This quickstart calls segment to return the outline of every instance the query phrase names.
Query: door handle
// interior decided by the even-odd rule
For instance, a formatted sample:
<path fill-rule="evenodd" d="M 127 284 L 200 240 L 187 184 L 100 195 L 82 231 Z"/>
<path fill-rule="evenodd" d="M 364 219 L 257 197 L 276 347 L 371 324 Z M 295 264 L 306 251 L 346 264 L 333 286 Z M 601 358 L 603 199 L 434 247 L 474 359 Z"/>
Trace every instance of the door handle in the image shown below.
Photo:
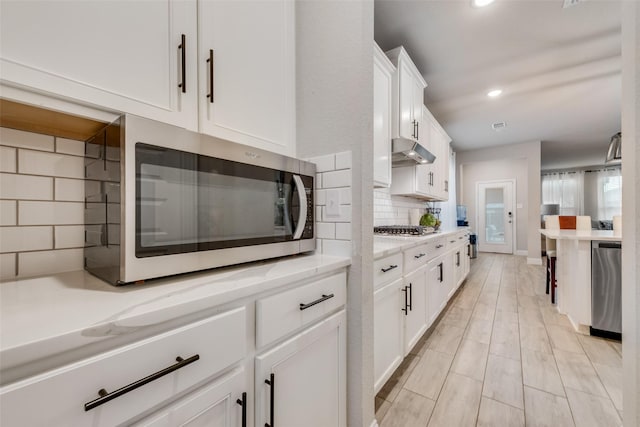
<path fill-rule="evenodd" d="M 241 399 L 237 399 L 236 403 L 240 405 L 242 409 L 241 411 L 241 415 L 242 421 L 241 419 L 242 424 L 241 425 L 242 427 L 246 427 L 247 425 L 247 419 L 246 415 L 247 415 L 246 407 L 247 399 L 246 401 L 247 393 L 245 392 L 242 393 L 242 397 Z"/>
<path fill-rule="evenodd" d="M 209 103 L 214 103 L 214 53 L 213 49 L 209 49 L 209 57 L 206 62 L 209 63 L 209 80 L 210 92 L 211 93 L 207 94 L 207 98 L 209 98 Z"/>
<path fill-rule="evenodd" d="M 408 301 L 408 286 L 405 286 L 402 290 L 403 293 L 404 291 L 404 308 L 400 309 L 406 314 L 404 315 L 408 315 L 409 308 Z"/>
<path fill-rule="evenodd" d="M 275 387 L 275 376 L 272 372 L 269 379 L 265 380 L 265 384 L 270 386 L 270 423 L 265 423 L 265 427 L 274 427 L 274 415 L 275 403 L 274 405 L 275 393 L 274 389 Z"/>
<path fill-rule="evenodd" d="M 186 93 L 186 35 L 182 33 L 181 38 L 181 43 L 178 48 L 181 52 L 181 71 L 182 75 L 181 77 L 181 81 L 178 85 L 181 89 L 182 93 Z"/>
<path fill-rule="evenodd" d="M 295 231 L 293 235 L 293 240 L 297 240 L 301 238 L 306 224 L 307 214 L 307 198 L 304 185 L 302 178 L 298 175 L 293 175 L 293 180 L 298 194 L 299 204 L 300 209 L 298 219 L 297 225 Z"/>

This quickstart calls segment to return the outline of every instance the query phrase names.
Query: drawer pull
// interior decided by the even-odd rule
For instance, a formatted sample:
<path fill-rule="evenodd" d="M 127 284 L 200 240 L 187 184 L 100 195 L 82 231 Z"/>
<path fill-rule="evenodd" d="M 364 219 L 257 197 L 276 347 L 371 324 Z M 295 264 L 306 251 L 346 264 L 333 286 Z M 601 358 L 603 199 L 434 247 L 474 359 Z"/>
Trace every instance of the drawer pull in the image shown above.
<path fill-rule="evenodd" d="M 148 383 L 158 379 L 181 368 L 198 360 L 201 357 L 197 354 L 186 359 L 179 357 L 176 358 L 177 363 L 152 374 L 148 376 L 109 393 L 104 389 L 100 389 L 98 393 L 100 397 L 92 401 L 85 403 L 84 408 L 86 412 L 97 407 L 118 397 L 136 389 Z"/>
<path fill-rule="evenodd" d="M 456 241 L 454 240 L 450 240 L 450 243 L 454 243 Z"/>
<path fill-rule="evenodd" d="M 274 401 L 275 397 L 275 390 L 274 392 L 275 386 L 274 375 L 272 372 L 270 375 L 270 379 L 266 380 L 265 379 L 265 384 L 269 385 L 270 387 L 270 421 L 269 423 L 265 423 L 265 427 L 274 427 L 274 413 L 275 405 Z"/>
<path fill-rule="evenodd" d="M 301 311 L 311 307 L 322 302 L 332 298 L 336 295 L 332 294 L 327 295 L 323 294 L 321 298 L 318 299 L 306 304 L 302 303 L 298 304 Z"/>
<path fill-rule="evenodd" d="M 241 417 L 242 415 L 242 422 L 241 427 L 246 427 L 247 425 L 246 420 L 246 398 L 247 394 L 248 393 L 244 392 L 242 393 L 242 397 L 241 399 L 237 399 L 236 403 L 240 405 L 242 408 Z"/>
<path fill-rule="evenodd" d="M 439 277 L 438 279 L 441 284 L 443 281 L 443 264 L 442 262 L 438 264 L 439 272 Z"/>
<path fill-rule="evenodd" d="M 385 269 L 386 268 L 381 268 L 381 270 L 384 274 L 385 273 L 398 267 L 398 265 L 390 265 L 389 267 Z"/>
<path fill-rule="evenodd" d="M 436 249 L 439 249 L 445 246 L 441 244 L 437 245 L 436 244 Z"/>
<path fill-rule="evenodd" d="M 419 259 L 425 256 L 427 254 L 423 253 L 418 254 L 420 255 L 415 255 L 414 257 L 415 259 Z"/>

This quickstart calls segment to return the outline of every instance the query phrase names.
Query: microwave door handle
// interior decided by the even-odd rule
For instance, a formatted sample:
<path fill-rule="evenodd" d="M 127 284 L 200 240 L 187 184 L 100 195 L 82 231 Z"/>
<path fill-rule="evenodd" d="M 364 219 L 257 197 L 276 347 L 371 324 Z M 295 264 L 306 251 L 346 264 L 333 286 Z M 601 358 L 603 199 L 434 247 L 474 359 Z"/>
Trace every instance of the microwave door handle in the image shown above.
<path fill-rule="evenodd" d="M 298 219 L 293 237 L 294 240 L 297 240 L 301 238 L 304 228 L 306 224 L 307 212 L 307 199 L 305 190 L 304 185 L 300 176 L 298 175 L 293 175 L 293 179 L 297 190 L 299 201 L 299 206 L 300 206 Z"/>

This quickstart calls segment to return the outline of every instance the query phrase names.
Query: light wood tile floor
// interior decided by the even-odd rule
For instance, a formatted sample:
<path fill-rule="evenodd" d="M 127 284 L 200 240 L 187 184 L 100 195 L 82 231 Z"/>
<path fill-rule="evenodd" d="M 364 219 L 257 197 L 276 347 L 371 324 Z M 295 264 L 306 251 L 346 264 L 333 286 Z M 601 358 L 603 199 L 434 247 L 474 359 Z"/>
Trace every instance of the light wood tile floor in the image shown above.
<path fill-rule="evenodd" d="M 619 342 L 581 335 L 574 331 L 566 316 L 559 314 L 545 291 L 545 272 L 543 267 L 527 265 L 524 257 L 482 253 L 472 263 L 471 272 L 438 320 L 418 343 L 398 370 L 376 397 L 376 419 L 381 427 L 542 426 L 622 426 L 622 362 Z"/>

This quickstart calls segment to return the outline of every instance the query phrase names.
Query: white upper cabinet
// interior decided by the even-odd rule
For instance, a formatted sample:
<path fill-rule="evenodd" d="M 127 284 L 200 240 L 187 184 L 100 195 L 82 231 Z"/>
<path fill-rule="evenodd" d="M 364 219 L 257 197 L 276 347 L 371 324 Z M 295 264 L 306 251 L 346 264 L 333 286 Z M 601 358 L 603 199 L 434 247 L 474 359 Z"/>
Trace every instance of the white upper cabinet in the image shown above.
<path fill-rule="evenodd" d="M 374 70 L 373 74 L 374 86 L 374 116 L 373 121 L 374 131 L 373 144 L 374 166 L 374 187 L 389 187 L 391 180 L 391 136 L 392 90 L 393 76 L 395 69 L 393 65 L 374 41 Z"/>
<path fill-rule="evenodd" d="M 136 114 L 191 129 L 197 130 L 196 79 L 195 59 L 197 51 L 196 28 L 196 8 L 193 2 L 169 0 L 119 2 L 107 1 L 6 1 L 0 2 L 0 63 L 2 84 L 22 87 L 42 93 L 106 109 Z"/>
<path fill-rule="evenodd" d="M 122 1 L 97 0 L 91 1 L 4 1 L 0 2 L 0 49 L 1 83 L 119 113 L 130 113 L 240 143 L 291 156 L 295 154 L 295 2 L 287 0 L 270 1 L 188 0 Z"/>
<path fill-rule="evenodd" d="M 423 93 L 424 89 L 427 85 L 422 76 L 404 48 L 402 46 L 386 52 L 386 55 L 397 69 L 394 79 L 392 125 L 392 137 L 396 138 L 399 137 L 419 141 L 420 129 L 422 118 Z"/>
<path fill-rule="evenodd" d="M 222 1 L 200 0 L 198 4 L 198 66 L 199 90 L 198 99 L 200 132 L 290 156 L 295 156 L 295 2 L 286 0 L 276 1 Z"/>

